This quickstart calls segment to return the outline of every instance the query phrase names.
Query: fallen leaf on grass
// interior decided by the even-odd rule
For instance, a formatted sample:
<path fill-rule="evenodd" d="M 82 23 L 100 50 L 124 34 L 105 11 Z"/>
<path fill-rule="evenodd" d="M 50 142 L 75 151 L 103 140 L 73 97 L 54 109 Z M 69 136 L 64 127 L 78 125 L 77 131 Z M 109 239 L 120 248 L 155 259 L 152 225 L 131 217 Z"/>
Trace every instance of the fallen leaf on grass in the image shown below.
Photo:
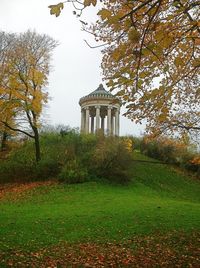
<path fill-rule="evenodd" d="M 55 181 L 43 181 L 39 182 L 21 183 L 20 184 L 14 183 L 5 184 L 0 186 L 0 201 L 7 198 L 12 201 L 15 201 L 24 197 L 32 190 L 38 187 L 44 186 L 48 186 L 57 184 L 57 182 Z"/>
<path fill-rule="evenodd" d="M 165 234 L 157 234 L 140 237 L 136 237 L 123 243 L 107 243 L 103 244 L 89 243 L 73 244 L 71 245 L 66 242 L 62 242 L 55 246 L 47 247 L 31 253 L 29 252 L 15 251 L 9 252 L 9 257 L 7 256 L 8 252 L 0 253 L 0 268 L 2 263 L 7 265 L 7 267 L 18 267 L 23 268 L 27 267 L 34 268 L 38 267 L 43 268 L 48 268 L 89 267 L 95 267 L 99 268 L 108 267 L 170 267 L 199 267 L 200 259 L 199 241 L 200 237 L 200 233 L 198 232 L 188 233 L 176 232 Z"/>

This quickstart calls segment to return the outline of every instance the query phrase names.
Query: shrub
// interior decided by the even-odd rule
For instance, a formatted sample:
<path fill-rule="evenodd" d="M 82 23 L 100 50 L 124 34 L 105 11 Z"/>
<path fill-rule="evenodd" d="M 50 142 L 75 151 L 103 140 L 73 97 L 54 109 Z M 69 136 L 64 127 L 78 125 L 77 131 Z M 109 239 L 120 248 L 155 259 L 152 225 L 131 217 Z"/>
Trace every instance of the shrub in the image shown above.
<path fill-rule="evenodd" d="M 76 183 L 83 182 L 87 180 L 104 178 L 110 181 L 124 183 L 130 180 L 127 170 L 131 162 L 132 146 L 132 139 L 126 138 L 104 137 L 100 131 L 97 135 L 81 135 L 74 131 L 69 131 L 61 135 L 55 132 L 42 133 L 40 138 L 41 152 L 41 159 L 37 164 L 35 161 L 34 148 L 32 140 L 26 142 L 19 148 L 11 152 L 8 159 L 1 161 L 0 168 L 0 182 L 22 181 L 21 182 L 33 180 L 44 180 L 58 176 L 60 180 L 69 183 Z"/>
<path fill-rule="evenodd" d="M 0 182 L 11 182 L 16 181 L 14 182 L 21 181 L 30 181 L 32 177 L 33 169 L 35 162 L 34 148 L 32 143 L 30 141 L 26 141 L 21 147 L 16 149 L 10 152 L 9 155 L 8 159 L 1 161 L 0 166 Z"/>
<path fill-rule="evenodd" d="M 129 166 L 131 162 L 131 152 L 127 149 L 127 145 L 123 139 L 111 137 L 102 138 L 97 144 L 92 154 L 89 169 L 91 173 L 95 175 L 99 178 L 103 178 L 113 182 L 122 183 L 127 183 L 130 179 L 129 175 L 127 171 Z"/>
<path fill-rule="evenodd" d="M 78 183 L 82 183 L 88 180 L 88 173 L 86 168 L 83 168 L 79 162 L 80 161 L 75 160 L 71 160 L 64 166 L 58 176 L 60 180 L 60 181 L 71 184 Z"/>
<path fill-rule="evenodd" d="M 11 161 L 9 160 L 7 161 L 3 161 L 0 166 L 0 183 L 11 182 L 19 182 L 30 181 L 32 177 L 32 170 L 30 165 L 24 165 L 23 163 Z"/>
<path fill-rule="evenodd" d="M 36 164 L 35 165 L 33 172 L 33 178 L 34 178 L 42 180 L 48 179 L 58 175 L 59 172 L 61 167 L 59 162 L 52 158 L 48 157 L 41 160 Z"/>
<path fill-rule="evenodd" d="M 164 138 L 149 140 L 148 138 L 144 137 L 144 138 L 141 145 L 141 151 L 147 155 L 151 157 L 165 162 L 166 163 L 177 163 L 179 160 L 181 155 L 182 155 L 185 148 L 183 145 L 175 140 L 170 139 L 166 137 Z"/>
<path fill-rule="evenodd" d="M 195 160 L 199 158 L 199 154 L 198 154 L 193 150 L 191 150 L 192 146 L 189 146 L 186 144 L 177 140 L 164 137 L 157 139 L 149 139 L 148 137 L 144 137 L 142 142 L 141 145 L 141 151 L 145 154 L 151 157 L 162 161 L 166 163 L 169 163 L 177 165 L 182 168 L 184 168 L 190 171 L 192 171 L 198 174 L 199 170 L 199 163 Z"/>
<path fill-rule="evenodd" d="M 81 138 L 81 142 L 78 152 L 80 154 L 85 154 L 86 152 L 89 153 L 93 150 L 96 145 L 99 139 L 100 141 L 101 137 L 99 137 L 93 134 L 89 134 L 85 135 L 83 134 L 79 137 Z"/>

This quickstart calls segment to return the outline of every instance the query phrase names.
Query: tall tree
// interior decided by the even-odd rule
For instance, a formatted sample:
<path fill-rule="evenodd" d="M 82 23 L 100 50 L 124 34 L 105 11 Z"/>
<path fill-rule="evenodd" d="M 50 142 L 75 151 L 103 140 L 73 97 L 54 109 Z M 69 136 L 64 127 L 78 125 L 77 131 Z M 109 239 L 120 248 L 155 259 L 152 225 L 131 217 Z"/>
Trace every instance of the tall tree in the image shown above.
<path fill-rule="evenodd" d="M 7 138 L 10 136 L 11 130 L 4 125 L 6 124 L 2 124 L 2 121 L 5 121 L 7 123 L 12 124 L 13 122 L 12 114 L 8 113 L 4 110 L 1 109 L 2 108 L 2 104 L 9 99 L 10 95 L 5 90 L 6 86 L 8 82 L 8 74 L 6 71 L 9 51 L 11 51 L 13 46 L 15 42 L 15 35 L 13 34 L 8 34 L 4 32 L 0 32 L 0 111 L 1 111 L 0 116 L 0 137 L 1 141 L 0 150 L 2 151 L 6 149 L 7 142 Z"/>
<path fill-rule="evenodd" d="M 7 56 L 6 68 L 5 73 L 7 77 L 7 83 L 3 85 L 2 89 L 7 98 L 4 98 L 1 105 L 1 110 L 3 115 L 8 114 L 14 119 L 14 125 L 7 121 L 1 118 L 1 122 L 8 128 L 13 131 L 16 131 L 24 134 L 34 139 L 35 145 L 36 160 L 39 161 L 41 157 L 40 153 L 39 134 L 40 118 L 43 106 L 48 101 L 48 96 L 46 89 L 50 67 L 51 51 L 57 46 L 57 42 L 49 36 L 38 34 L 35 32 L 28 31 L 24 33 L 16 36 L 16 40 L 12 49 L 8 51 Z"/>
<path fill-rule="evenodd" d="M 125 115 L 139 123 L 144 119 L 147 119 L 148 129 L 159 134 L 165 131 L 179 132 L 186 131 L 200 131 L 200 108 L 199 71 L 200 63 L 199 59 L 200 49 L 200 26 L 198 20 L 200 16 L 200 2 L 195 0 L 106 0 L 102 2 L 101 10 L 98 12 L 99 18 L 96 23 L 89 28 L 83 24 L 84 28 L 94 34 L 97 42 L 102 41 L 104 45 L 103 50 L 103 58 L 102 65 L 104 77 L 110 89 L 115 91 L 127 108 Z M 60 2 L 59 6 L 50 6 L 52 14 L 59 15 L 62 7 Z M 90 5 L 95 5 L 97 1 L 85 0 L 82 3 L 83 8 Z"/>

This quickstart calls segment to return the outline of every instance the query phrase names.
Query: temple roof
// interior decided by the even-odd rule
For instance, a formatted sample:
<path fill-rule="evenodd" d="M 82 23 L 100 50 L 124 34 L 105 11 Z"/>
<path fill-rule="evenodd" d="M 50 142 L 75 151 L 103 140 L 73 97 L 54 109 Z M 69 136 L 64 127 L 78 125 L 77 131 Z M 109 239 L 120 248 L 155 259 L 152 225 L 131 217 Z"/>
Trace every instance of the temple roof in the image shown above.
<path fill-rule="evenodd" d="M 111 97 L 115 97 L 108 91 L 107 92 L 101 83 L 99 86 L 95 91 L 91 92 L 88 96 L 94 96 L 101 95 L 99 96 L 103 95 L 106 95 Z"/>
<path fill-rule="evenodd" d="M 85 96 L 80 99 L 79 102 L 80 105 L 85 102 L 89 100 L 96 99 L 94 100 L 99 99 L 103 99 L 107 100 L 108 99 L 112 100 L 112 101 L 116 99 L 116 97 L 112 95 L 108 90 L 107 92 L 101 83 L 98 88 L 96 90 Z"/>

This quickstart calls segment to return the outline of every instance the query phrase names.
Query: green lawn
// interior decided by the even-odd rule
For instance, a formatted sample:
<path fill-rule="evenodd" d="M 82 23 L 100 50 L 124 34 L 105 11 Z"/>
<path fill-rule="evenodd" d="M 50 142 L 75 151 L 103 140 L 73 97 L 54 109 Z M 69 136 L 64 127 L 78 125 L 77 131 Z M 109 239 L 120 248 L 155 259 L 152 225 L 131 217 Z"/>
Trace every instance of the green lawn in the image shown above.
<path fill-rule="evenodd" d="M 166 233 L 173 230 L 180 230 L 188 232 L 200 229 L 200 184 L 199 182 L 176 173 L 173 169 L 166 165 L 152 163 L 134 162 L 131 171 L 133 180 L 129 185 L 125 186 L 110 185 L 105 183 L 91 182 L 74 185 L 63 185 L 41 186 L 22 194 L 17 198 L 13 198 L 13 193 L 0 201 L 0 250 L 8 250 L 13 248 L 32 249 L 37 249 L 42 247 L 59 243 L 61 241 L 67 241 L 71 243 L 86 242 L 125 241 L 135 236 L 152 234 L 156 232 Z M 149 159 L 135 152 L 135 159 L 143 159 L 147 160 Z"/>

